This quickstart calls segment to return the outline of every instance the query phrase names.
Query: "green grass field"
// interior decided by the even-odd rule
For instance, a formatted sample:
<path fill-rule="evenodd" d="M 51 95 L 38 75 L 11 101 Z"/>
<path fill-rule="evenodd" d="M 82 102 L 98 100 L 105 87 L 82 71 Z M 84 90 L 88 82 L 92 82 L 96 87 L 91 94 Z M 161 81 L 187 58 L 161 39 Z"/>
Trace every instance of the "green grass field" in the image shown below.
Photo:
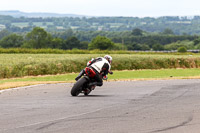
<path fill-rule="evenodd" d="M 22 28 L 30 26 L 29 25 L 29 23 L 27 22 L 18 22 L 16 23 L 12 23 L 13 26 L 16 26 Z M 44 27 L 43 22 L 33 22 L 33 25 L 36 26 L 40 27 Z M 53 25 L 53 22 L 46 22 L 46 25 Z"/>
<path fill-rule="evenodd" d="M 165 69 L 161 70 L 146 70 L 126 71 L 114 71 L 114 74 L 112 75 L 108 75 L 109 78 L 108 81 L 112 81 L 129 80 L 147 80 L 170 79 L 185 79 L 200 78 L 200 69 Z M 60 83 L 75 82 L 75 77 L 79 74 L 77 73 L 68 73 L 70 74 L 54 75 L 44 76 L 26 77 L 22 78 L 6 79 L 0 80 L 0 89 L 3 89 L 16 87 L 30 85 L 36 84 L 53 83 Z"/>

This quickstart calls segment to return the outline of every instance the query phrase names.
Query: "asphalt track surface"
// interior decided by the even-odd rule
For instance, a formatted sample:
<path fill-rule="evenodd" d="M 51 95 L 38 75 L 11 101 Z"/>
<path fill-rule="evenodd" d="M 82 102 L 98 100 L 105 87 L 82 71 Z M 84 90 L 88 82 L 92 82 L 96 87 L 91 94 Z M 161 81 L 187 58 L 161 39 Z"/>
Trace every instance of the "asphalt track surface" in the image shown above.
<path fill-rule="evenodd" d="M 195 79 L 193 80 L 159 80 L 149 81 L 105 82 L 102 87 L 98 87 L 88 96 L 71 97 L 70 90 L 73 84 L 68 83 L 64 84 L 51 84 L 28 87 L 1 92 L 0 97 L 0 133 L 200 133 L 200 79 Z"/>

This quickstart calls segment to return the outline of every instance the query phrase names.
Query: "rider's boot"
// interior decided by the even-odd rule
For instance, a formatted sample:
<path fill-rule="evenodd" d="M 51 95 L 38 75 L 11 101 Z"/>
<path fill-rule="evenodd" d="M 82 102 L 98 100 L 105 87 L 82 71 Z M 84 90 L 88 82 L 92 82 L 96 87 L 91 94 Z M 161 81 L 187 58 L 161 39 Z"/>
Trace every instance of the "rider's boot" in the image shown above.
<path fill-rule="evenodd" d="M 84 69 L 82 70 L 81 71 L 77 77 L 75 79 L 76 81 L 80 79 L 85 73 L 85 70 Z"/>

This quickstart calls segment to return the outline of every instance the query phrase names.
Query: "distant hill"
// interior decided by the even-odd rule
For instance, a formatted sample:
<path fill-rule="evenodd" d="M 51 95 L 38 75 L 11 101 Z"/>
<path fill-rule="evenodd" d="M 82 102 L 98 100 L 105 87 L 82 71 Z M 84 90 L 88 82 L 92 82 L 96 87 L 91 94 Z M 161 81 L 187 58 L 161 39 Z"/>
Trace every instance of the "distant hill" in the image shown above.
<path fill-rule="evenodd" d="M 89 17 L 87 16 L 82 15 L 70 14 L 65 14 L 51 13 L 37 12 L 31 13 L 23 12 L 16 10 L 10 10 L 6 11 L 0 11 L 0 15 L 7 15 L 12 16 L 16 18 L 23 17 L 34 18 L 43 17 L 41 18 L 54 17 L 81 17 L 79 18 L 85 17 Z"/>
<path fill-rule="evenodd" d="M 200 16 L 165 16 L 154 18 L 156 17 L 146 17 L 142 18 L 136 17 L 108 17 L 92 16 L 88 16 L 72 14 L 68 14 L 46 13 L 29 13 L 23 12 L 16 10 L 12 10 L 8 11 L 0 11 L 0 31 L 6 29 L 12 32 L 30 32 L 34 26 L 41 27 L 48 31 L 53 32 L 58 31 L 56 32 L 65 31 L 71 29 L 75 31 L 131 31 L 136 28 L 138 28 L 144 31 L 158 33 L 162 33 L 167 29 L 171 30 L 174 34 L 179 35 L 200 35 Z"/>

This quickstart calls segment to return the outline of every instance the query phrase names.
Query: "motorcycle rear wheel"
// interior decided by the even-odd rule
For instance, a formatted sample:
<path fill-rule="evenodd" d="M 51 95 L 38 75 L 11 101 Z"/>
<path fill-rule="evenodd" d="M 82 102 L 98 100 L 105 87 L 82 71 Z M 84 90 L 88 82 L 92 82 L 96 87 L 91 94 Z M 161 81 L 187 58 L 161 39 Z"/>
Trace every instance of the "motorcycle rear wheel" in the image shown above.
<path fill-rule="evenodd" d="M 85 83 L 88 81 L 83 77 L 84 78 L 79 79 L 74 85 L 71 90 L 71 95 L 74 96 L 78 96 L 81 92 Z"/>

